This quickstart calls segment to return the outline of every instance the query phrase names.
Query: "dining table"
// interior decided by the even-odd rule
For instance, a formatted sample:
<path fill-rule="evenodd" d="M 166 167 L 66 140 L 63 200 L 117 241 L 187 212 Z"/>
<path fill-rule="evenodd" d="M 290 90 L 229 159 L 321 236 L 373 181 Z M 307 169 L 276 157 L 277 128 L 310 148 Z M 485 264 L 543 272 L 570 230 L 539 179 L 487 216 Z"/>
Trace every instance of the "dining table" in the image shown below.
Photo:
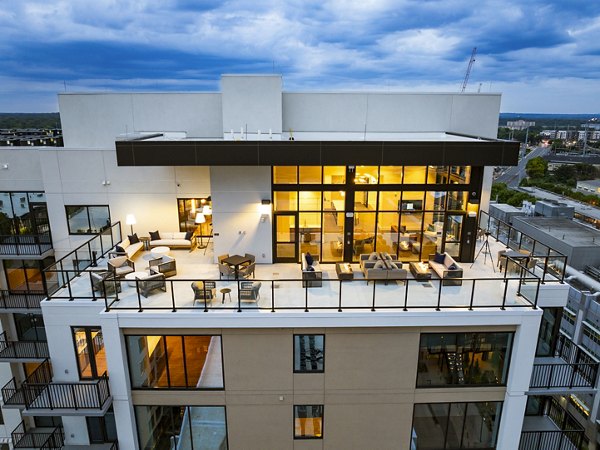
<path fill-rule="evenodd" d="M 238 255 L 232 255 L 223 259 L 222 262 L 223 263 L 233 267 L 235 271 L 235 279 L 239 279 L 239 269 L 243 264 L 251 262 L 251 258 L 246 256 Z"/>

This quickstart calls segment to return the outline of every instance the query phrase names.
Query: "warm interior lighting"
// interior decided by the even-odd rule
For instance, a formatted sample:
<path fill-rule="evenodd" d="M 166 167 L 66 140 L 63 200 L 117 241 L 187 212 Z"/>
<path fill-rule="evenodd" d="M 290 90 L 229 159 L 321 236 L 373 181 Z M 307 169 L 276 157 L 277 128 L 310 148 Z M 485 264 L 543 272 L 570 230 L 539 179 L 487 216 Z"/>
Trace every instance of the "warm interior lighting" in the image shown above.
<path fill-rule="evenodd" d="M 271 212 L 271 201 L 269 200 L 262 200 L 260 205 L 259 206 L 259 212 L 261 215 L 261 222 L 265 221 L 267 216 L 269 216 Z"/>
<path fill-rule="evenodd" d="M 202 212 L 198 212 L 195 217 L 195 223 L 197 224 L 201 224 L 206 222 L 206 220 L 205 216 Z"/>
<path fill-rule="evenodd" d="M 204 205 L 202 209 L 202 213 L 204 216 L 208 216 L 212 215 L 212 208 L 208 205 Z"/>
<path fill-rule="evenodd" d="M 137 223 L 136 220 L 135 216 L 132 214 L 127 214 L 126 217 L 126 224 L 131 226 L 131 234 L 133 234 L 133 225 Z"/>
<path fill-rule="evenodd" d="M 479 207 L 479 205 L 471 202 L 468 202 L 467 205 L 467 211 L 470 216 L 474 215 L 477 216 Z"/>

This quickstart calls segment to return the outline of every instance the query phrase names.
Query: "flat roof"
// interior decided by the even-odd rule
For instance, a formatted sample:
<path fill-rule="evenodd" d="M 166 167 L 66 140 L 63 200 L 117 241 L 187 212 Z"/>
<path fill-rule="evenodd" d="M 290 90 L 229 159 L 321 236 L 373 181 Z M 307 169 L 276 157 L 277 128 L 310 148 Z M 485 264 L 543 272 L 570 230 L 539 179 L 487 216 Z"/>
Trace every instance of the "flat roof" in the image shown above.
<path fill-rule="evenodd" d="M 564 218 L 520 216 L 514 219 L 523 222 L 543 232 L 550 234 L 563 241 L 567 244 L 573 247 L 590 246 L 594 245 L 600 247 L 600 231 L 577 222 L 573 220 Z"/>

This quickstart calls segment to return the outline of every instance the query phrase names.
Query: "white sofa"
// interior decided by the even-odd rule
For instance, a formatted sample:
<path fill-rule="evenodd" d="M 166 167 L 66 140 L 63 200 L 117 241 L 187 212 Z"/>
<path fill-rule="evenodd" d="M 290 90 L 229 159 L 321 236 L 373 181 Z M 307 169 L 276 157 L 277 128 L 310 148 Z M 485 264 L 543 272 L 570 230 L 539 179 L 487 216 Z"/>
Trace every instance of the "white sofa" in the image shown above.
<path fill-rule="evenodd" d="M 195 240 L 196 234 L 192 235 L 190 240 L 185 239 L 186 232 L 167 232 L 159 231 L 160 240 L 151 240 L 149 244 L 151 248 L 161 246 L 166 246 L 172 248 L 188 248 L 192 251 L 195 247 L 196 239 Z"/>
<path fill-rule="evenodd" d="M 116 245 L 123 249 L 127 255 L 127 256 L 130 260 L 137 252 L 143 248 L 143 242 L 138 242 L 134 244 L 131 244 L 128 238 L 126 238 L 118 244 Z M 115 255 L 118 256 L 120 255 L 116 252 L 110 252 Z"/>

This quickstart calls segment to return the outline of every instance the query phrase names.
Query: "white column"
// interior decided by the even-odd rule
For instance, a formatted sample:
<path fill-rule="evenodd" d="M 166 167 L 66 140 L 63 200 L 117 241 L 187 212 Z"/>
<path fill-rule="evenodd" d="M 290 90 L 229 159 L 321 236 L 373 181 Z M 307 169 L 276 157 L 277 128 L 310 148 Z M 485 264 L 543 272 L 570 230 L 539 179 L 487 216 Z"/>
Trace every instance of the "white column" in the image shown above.
<path fill-rule="evenodd" d="M 509 371 L 507 387 L 500 424 L 497 450 L 513 450 L 518 448 L 519 444 L 527 400 L 525 393 L 529 388 L 533 364 L 539 331 L 542 311 L 541 308 L 536 315 L 523 316 L 522 324 L 518 328 L 515 333 Z"/>

